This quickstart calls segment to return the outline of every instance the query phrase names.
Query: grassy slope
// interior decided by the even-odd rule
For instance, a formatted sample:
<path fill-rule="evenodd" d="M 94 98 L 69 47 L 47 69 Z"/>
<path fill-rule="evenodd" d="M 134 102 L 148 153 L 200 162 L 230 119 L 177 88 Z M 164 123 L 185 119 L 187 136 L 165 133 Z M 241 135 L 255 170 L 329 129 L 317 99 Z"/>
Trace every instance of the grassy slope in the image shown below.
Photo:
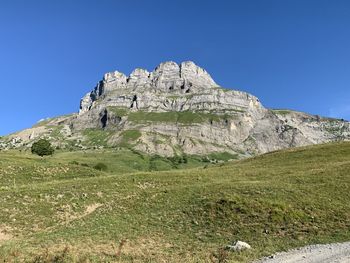
<path fill-rule="evenodd" d="M 99 176 L 102 174 L 91 168 L 100 163 L 105 164 L 108 168 L 106 172 L 116 175 L 144 171 L 159 171 L 175 169 L 191 168 L 203 166 L 203 160 L 209 159 L 225 161 L 236 158 L 232 154 L 226 153 L 211 154 L 207 157 L 191 156 L 186 156 L 186 163 L 179 157 L 168 158 L 159 156 L 149 156 L 136 151 L 125 148 L 121 148 L 118 150 L 108 149 L 96 150 L 74 151 L 70 152 L 62 151 L 56 151 L 53 157 L 41 158 L 32 154 L 27 151 L 20 152 L 15 150 L 0 153 L 0 189 L 4 190 L 19 186 L 68 179 L 74 179 Z"/>
<path fill-rule="evenodd" d="M 1 242 L 0 255 L 10 261 L 16 258 L 37 261 L 53 260 L 52 255 L 67 261 L 89 260 L 94 261 L 173 262 L 212 262 L 219 262 L 218 258 L 226 258 L 231 262 L 245 262 L 276 251 L 307 244 L 350 240 L 350 153 L 350 143 L 336 143 L 295 149 L 267 154 L 254 158 L 206 168 L 162 172 L 123 174 L 114 168 L 107 173 L 99 172 L 87 167 L 67 164 L 68 160 L 76 157 L 63 154 L 43 161 L 37 158 L 0 153 L 0 183 L 7 186 L 0 189 L 0 228 L 14 238 Z M 254 249 L 241 253 L 226 253 L 220 249 L 233 240 L 239 239 L 250 243 Z M 27 173 L 22 171 L 38 168 L 28 174 L 37 174 L 38 179 L 34 185 L 31 180 L 22 179 L 19 185 L 8 184 L 15 178 L 25 178 Z M 51 172 L 44 173 L 47 167 L 59 169 L 50 176 Z M 11 170 L 7 166 L 21 166 L 19 170 Z M 65 164 L 73 170 L 65 173 Z M 118 244 L 123 244 L 118 258 Z"/>
<path fill-rule="evenodd" d="M 108 110 L 116 115 L 121 117 L 128 116 L 128 120 L 132 122 L 137 123 L 157 122 L 186 124 L 201 123 L 206 122 L 213 121 L 217 122 L 232 118 L 234 115 L 234 113 L 243 112 L 240 110 L 232 110 L 230 114 L 220 114 L 189 111 L 183 111 L 177 112 L 173 111 L 167 112 L 152 112 L 142 111 L 130 112 L 128 109 L 116 107 L 109 107 Z"/>

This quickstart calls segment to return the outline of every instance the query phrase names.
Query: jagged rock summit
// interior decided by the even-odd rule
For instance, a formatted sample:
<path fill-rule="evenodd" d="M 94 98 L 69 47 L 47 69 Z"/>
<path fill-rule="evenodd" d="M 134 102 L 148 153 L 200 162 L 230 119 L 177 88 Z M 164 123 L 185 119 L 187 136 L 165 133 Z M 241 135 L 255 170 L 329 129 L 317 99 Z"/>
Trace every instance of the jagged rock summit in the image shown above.
<path fill-rule="evenodd" d="M 81 100 L 79 113 L 46 120 L 31 128 L 6 137 L 0 145 L 5 148 L 30 146 L 32 142 L 42 137 L 47 137 L 55 144 L 63 148 L 67 147 L 79 149 L 109 147 L 115 148 L 127 147 L 151 154 L 170 156 L 188 154 L 205 155 L 215 152 L 227 152 L 238 157 L 248 156 L 284 148 L 333 141 L 350 139 L 350 127 L 347 121 L 316 116 L 289 110 L 270 110 L 263 107 L 258 98 L 245 92 L 221 88 L 206 71 L 190 61 L 179 64 L 172 62 L 163 62 L 151 72 L 144 69 L 137 68 L 128 76 L 118 71 L 106 73 L 93 90 L 85 95 Z"/>
<path fill-rule="evenodd" d="M 169 62 L 161 63 L 154 71 L 150 72 L 144 69 L 136 68 L 128 77 L 118 71 L 106 73 L 103 78 L 103 80 L 99 82 L 93 91 L 86 94 L 81 101 L 80 114 L 84 113 L 92 108 L 95 101 L 102 97 L 110 96 L 111 97 L 126 90 L 130 92 L 148 92 L 160 94 L 160 93 L 185 94 L 199 93 L 213 88 L 218 86 L 207 72 L 190 61 L 181 63 L 180 65 L 174 62 Z"/>

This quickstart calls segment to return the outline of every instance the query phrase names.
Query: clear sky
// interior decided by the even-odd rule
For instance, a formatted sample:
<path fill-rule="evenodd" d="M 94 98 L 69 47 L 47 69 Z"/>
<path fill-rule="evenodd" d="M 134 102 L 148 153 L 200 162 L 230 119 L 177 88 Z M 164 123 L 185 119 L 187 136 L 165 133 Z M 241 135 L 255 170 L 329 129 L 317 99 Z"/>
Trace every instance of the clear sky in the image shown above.
<path fill-rule="evenodd" d="M 271 108 L 289 108 L 321 115 L 350 119 L 350 1 L 344 0 L 211 0 L 175 0 L 171 1 L 139 0 L 128 1 L 88 0 L 42 0 L 0 0 L 0 83 L 1 91 L 0 114 L 0 136 L 8 133 L 31 126 L 40 119 L 78 111 L 80 98 L 95 86 L 105 72 L 116 70 L 129 74 L 136 66 L 151 70 L 161 62 L 170 60 L 178 62 L 191 60 L 206 69 L 220 86 L 246 91 L 258 96 L 265 106 Z"/>

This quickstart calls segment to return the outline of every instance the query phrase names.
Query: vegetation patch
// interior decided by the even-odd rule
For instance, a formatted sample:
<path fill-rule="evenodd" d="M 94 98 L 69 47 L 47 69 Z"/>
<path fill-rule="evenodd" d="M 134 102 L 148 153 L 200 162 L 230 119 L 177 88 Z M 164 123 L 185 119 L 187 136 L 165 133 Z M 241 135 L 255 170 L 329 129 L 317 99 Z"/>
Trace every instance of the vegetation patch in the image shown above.
<path fill-rule="evenodd" d="M 229 116 L 227 115 L 219 115 L 212 113 L 197 112 L 187 111 L 178 112 L 174 111 L 168 112 L 152 112 L 138 111 L 129 113 L 128 120 L 138 123 L 151 122 L 164 122 L 177 123 L 186 124 L 201 123 L 211 121 L 219 121 L 223 120 Z"/>
<path fill-rule="evenodd" d="M 330 133 L 336 136 L 340 139 L 341 139 L 345 136 L 343 135 L 347 128 L 345 124 L 338 120 L 332 120 L 328 119 L 328 122 L 323 124 L 325 130 Z"/>
<path fill-rule="evenodd" d="M 50 129 L 51 129 L 50 136 L 51 137 L 55 139 L 64 139 L 64 137 L 61 132 L 63 128 L 63 125 L 51 126 L 52 125 L 46 127 Z"/>
<path fill-rule="evenodd" d="M 44 126 L 51 122 L 52 120 L 51 118 L 47 118 L 39 121 L 34 125 L 33 124 L 33 128 Z"/>
<path fill-rule="evenodd" d="M 128 115 L 129 111 L 129 109 L 128 108 L 118 107 L 112 106 L 108 106 L 110 107 L 107 107 L 108 112 L 111 112 L 117 116 L 121 117 L 126 116 Z"/>
<path fill-rule="evenodd" d="M 292 113 L 294 111 L 289 110 L 275 109 L 271 111 L 275 112 L 274 113 L 281 115 L 287 115 Z"/>
<path fill-rule="evenodd" d="M 139 130 L 126 130 L 122 132 L 120 136 L 121 138 L 119 144 L 120 146 L 127 147 L 132 144 L 136 143 L 137 139 L 141 137 L 142 134 L 141 133 Z"/>
<path fill-rule="evenodd" d="M 231 92 L 235 90 L 231 88 L 229 88 L 217 86 L 215 87 L 213 87 L 213 89 L 220 90 L 224 92 Z"/>
<path fill-rule="evenodd" d="M 100 162 L 93 166 L 94 169 L 101 171 L 106 171 L 108 170 L 108 166 L 104 163 L 102 163 Z"/>
<path fill-rule="evenodd" d="M 85 143 L 92 146 L 101 146 L 106 147 L 108 146 L 107 141 L 108 143 L 108 140 L 113 133 L 114 132 L 106 130 L 100 129 L 85 129 L 83 132 L 83 134 L 86 138 Z"/>
<path fill-rule="evenodd" d="M 31 148 L 31 152 L 34 154 L 36 154 L 42 157 L 47 155 L 51 155 L 54 153 L 54 149 L 49 141 L 44 139 L 41 139 L 36 142 L 34 142 Z"/>
<path fill-rule="evenodd" d="M 199 96 L 204 94 L 196 94 L 198 95 L 190 94 L 183 94 L 181 95 L 170 95 L 166 97 L 169 99 L 174 100 L 182 98 L 189 99 L 190 99 L 195 96 Z"/>

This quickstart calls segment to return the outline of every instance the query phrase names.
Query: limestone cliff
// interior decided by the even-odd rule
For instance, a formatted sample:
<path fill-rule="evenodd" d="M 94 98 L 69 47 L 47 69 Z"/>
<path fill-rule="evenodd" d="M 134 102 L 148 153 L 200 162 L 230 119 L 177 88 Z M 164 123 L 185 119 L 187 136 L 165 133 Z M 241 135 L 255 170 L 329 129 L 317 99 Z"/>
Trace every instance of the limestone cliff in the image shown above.
<path fill-rule="evenodd" d="M 144 69 L 135 69 L 128 77 L 118 71 L 107 73 L 91 92 L 87 93 L 81 100 L 79 113 L 43 121 L 32 128 L 6 137 L 1 144 L 3 148 L 28 146 L 39 137 L 49 137 L 53 142 L 61 147 L 85 148 L 94 147 L 130 147 L 147 153 L 168 156 L 187 154 L 196 154 L 203 155 L 213 152 L 228 152 L 242 156 L 253 155 L 284 148 L 340 140 L 350 140 L 350 125 L 347 121 L 320 117 L 288 110 L 270 110 L 263 107 L 258 98 L 244 92 L 220 88 L 207 72 L 192 62 L 184 62 L 179 65 L 174 62 L 164 62 L 150 72 Z"/>

